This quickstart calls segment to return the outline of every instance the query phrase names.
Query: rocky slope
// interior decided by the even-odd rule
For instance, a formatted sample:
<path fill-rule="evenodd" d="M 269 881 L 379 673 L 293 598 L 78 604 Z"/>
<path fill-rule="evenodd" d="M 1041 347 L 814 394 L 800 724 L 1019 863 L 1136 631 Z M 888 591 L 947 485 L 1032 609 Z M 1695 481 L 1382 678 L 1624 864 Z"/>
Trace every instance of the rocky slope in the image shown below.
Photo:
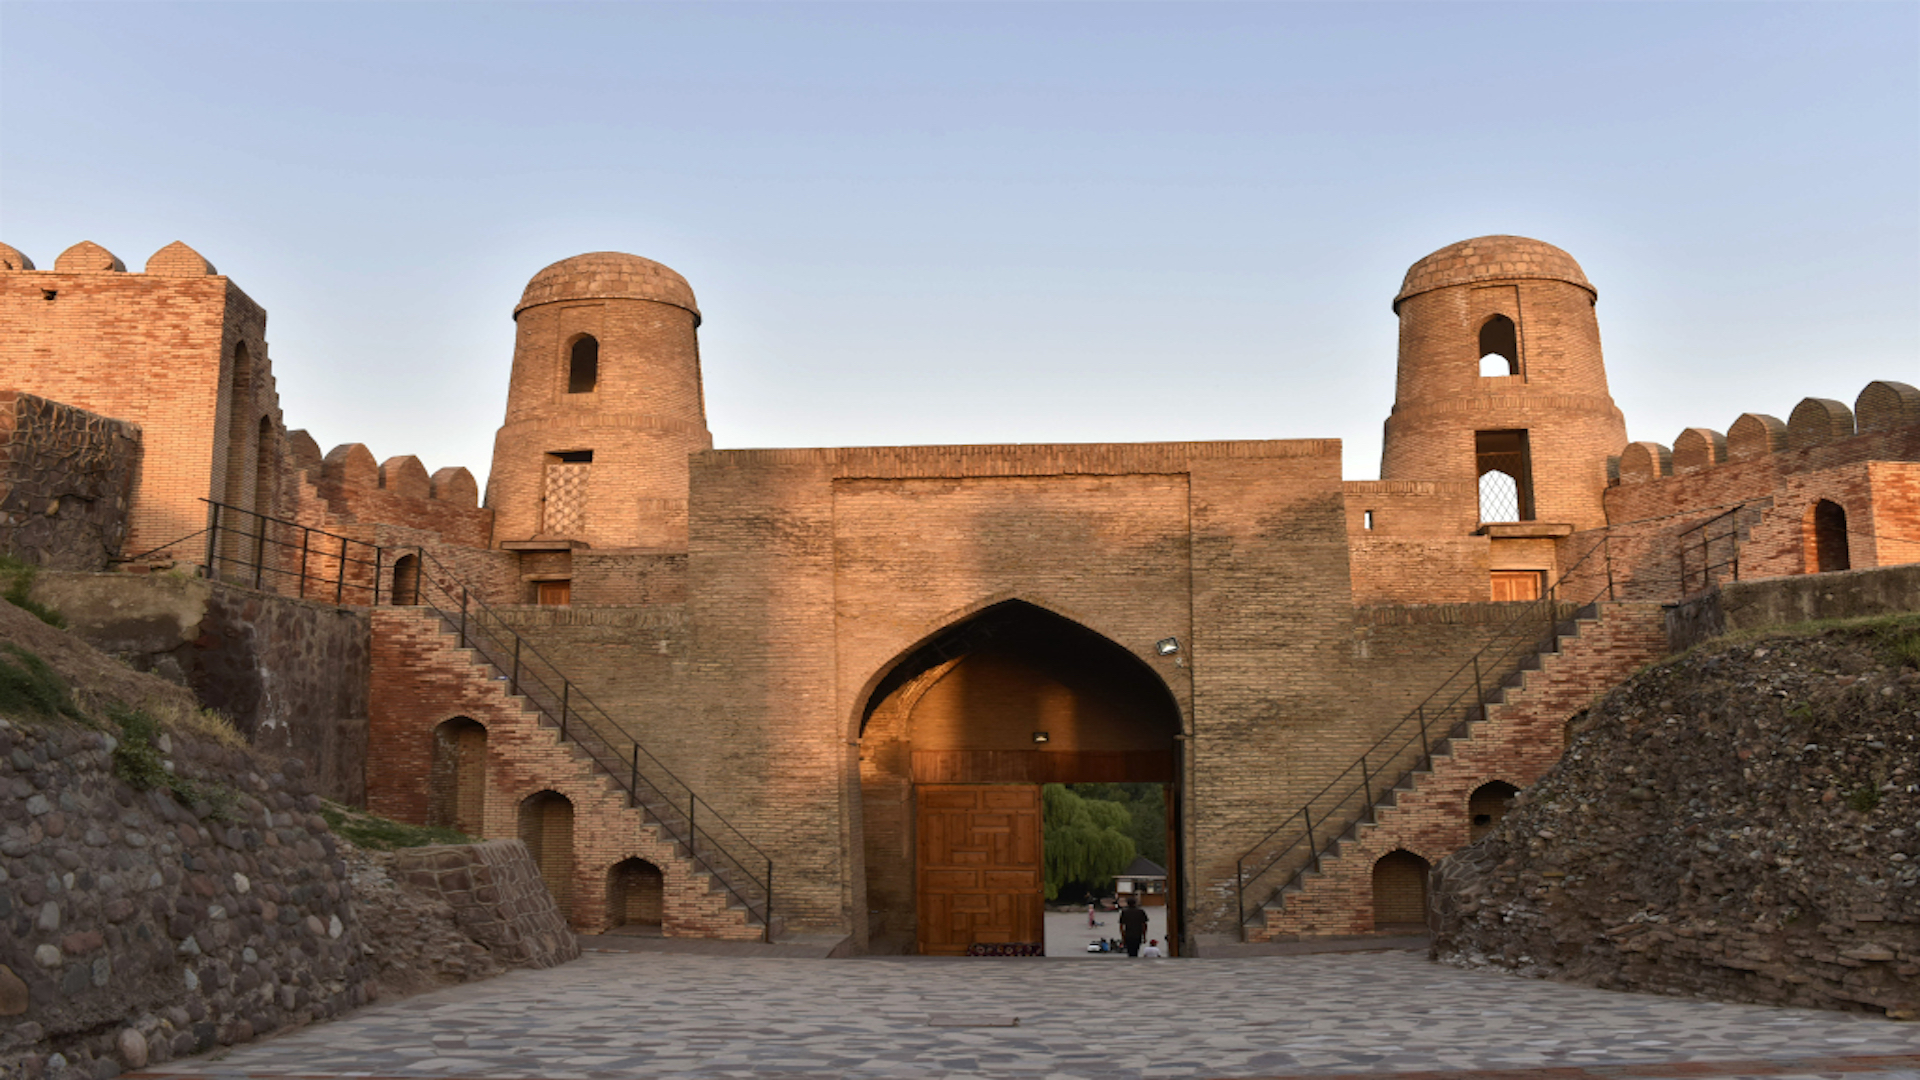
<path fill-rule="evenodd" d="M 1903 618 L 1712 643 L 1635 676 L 1575 723 L 1577 735 L 1562 762 L 1519 798 L 1493 835 L 1443 861 L 1434 871 L 1435 958 L 1612 988 L 1699 995 L 1723 1000 L 1871 1010 L 1911 1019 L 1920 1008 L 1920 618 Z"/>
<path fill-rule="evenodd" d="M 0 1076 L 50 1080 L 91 1080 L 329 1017 L 372 999 L 495 974 L 506 966 L 459 928 L 447 901 L 394 882 L 380 853 L 359 853 L 329 830 L 303 762 L 253 750 L 181 688 L 131 669 L 9 603 L 0 602 L 0 977 Z"/>

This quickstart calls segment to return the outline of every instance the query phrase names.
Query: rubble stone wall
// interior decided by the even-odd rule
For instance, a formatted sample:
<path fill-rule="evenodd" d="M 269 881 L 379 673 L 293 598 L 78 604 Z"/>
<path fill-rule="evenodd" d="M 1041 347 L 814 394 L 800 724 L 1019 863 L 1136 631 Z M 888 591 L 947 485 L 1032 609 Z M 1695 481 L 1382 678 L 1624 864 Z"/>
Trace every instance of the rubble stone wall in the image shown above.
<path fill-rule="evenodd" d="M 1920 706 L 1920 617 L 1708 646 L 1642 673 L 1608 696 L 1576 725 L 1582 731 L 1556 767 L 1520 797 L 1493 833 L 1441 862 L 1433 877 L 1436 958 L 1618 989 L 1781 1005 L 1873 1010 L 1908 1018 L 1920 1016 Z"/>
<path fill-rule="evenodd" d="M 105 417 L 27 393 L 0 390 L 0 552 L 42 567 L 67 570 L 100 570 L 119 552 L 128 529 L 128 512 L 141 450 L 141 430 L 137 425 Z"/>
<path fill-rule="evenodd" d="M 73 633 L 97 648 L 193 690 L 202 705 L 225 714 L 256 748 L 278 755 L 295 755 L 306 761 L 318 794 L 349 805 L 364 806 L 371 631 L 367 609 L 304 601 L 202 579 L 170 575 L 38 574 L 32 596 L 64 614 Z"/>
<path fill-rule="evenodd" d="M 0 725 L 0 898 L 0 1070 L 9 1076 L 98 1077 L 330 1017 L 365 1001 L 368 970 L 345 869 L 297 758 L 278 766 L 244 749 L 162 735 L 155 746 L 177 775 L 197 783 L 205 796 L 186 807 L 164 788 L 139 791 L 113 773 L 114 739 L 99 730 L 14 719 Z"/>
<path fill-rule="evenodd" d="M 462 931 L 488 948 L 498 960 L 513 966 L 547 968 L 580 957 L 579 944 L 556 905 L 526 844 L 517 839 L 405 849 L 392 854 L 392 872 L 415 889 L 445 899 Z"/>

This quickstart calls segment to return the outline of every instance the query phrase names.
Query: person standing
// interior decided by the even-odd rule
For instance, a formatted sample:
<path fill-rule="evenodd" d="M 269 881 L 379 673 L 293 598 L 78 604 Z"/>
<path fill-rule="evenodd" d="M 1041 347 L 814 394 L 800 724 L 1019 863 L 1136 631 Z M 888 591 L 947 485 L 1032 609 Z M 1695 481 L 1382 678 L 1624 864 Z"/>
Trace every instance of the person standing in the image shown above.
<path fill-rule="evenodd" d="M 1126 909 L 1121 913 L 1119 921 L 1124 946 L 1129 957 L 1137 957 L 1148 926 L 1148 913 L 1139 907 L 1137 896 L 1129 895 Z"/>

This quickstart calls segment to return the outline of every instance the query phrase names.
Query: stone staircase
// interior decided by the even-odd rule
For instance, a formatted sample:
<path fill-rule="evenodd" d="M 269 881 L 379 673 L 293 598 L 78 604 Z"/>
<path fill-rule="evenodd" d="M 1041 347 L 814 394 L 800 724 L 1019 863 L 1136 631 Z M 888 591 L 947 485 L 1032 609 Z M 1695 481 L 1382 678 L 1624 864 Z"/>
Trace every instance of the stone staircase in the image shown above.
<path fill-rule="evenodd" d="M 569 710 L 567 738 L 562 739 L 553 703 L 538 703 L 515 691 L 509 674 L 480 648 L 462 647 L 457 629 L 428 607 L 380 607 L 372 611 L 373 680 L 368 753 L 368 803 L 372 812 L 418 824 L 428 820 L 436 726 L 453 717 L 469 718 L 486 728 L 486 769 L 482 835 L 489 839 L 520 836 L 520 802 L 539 791 L 555 791 L 572 802 L 572 872 L 562 905 L 576 931 L 597 933 L 616 923 L 609 909 L 609 870 L 629 857 L 643 859 L 661 870 L 664 886 L 662 931 L 666 936 L 750 940 L 770 938 L 765 921 L 767 899 L 747 875 L 731 871 L 724 857 L 687 826 L 687 808 L 670 806 L 642 781 L 638 806 L 629 792 L 632 777 L 614 776 L 613 768 L 636 752 L 622 734 Z"/>
<path fill-rule="evenodd" d="M 1469 798 L 1478 787 L 1497 780 L 1524 789 L 1547 771 L 1564 751 L 1566 720 L 1640 668 L 1668 652 L 1663 609 L 1658 603 L 1598 602 L 1557 623 L 1551 644 L 1521 662 L 1520 669 L 1485 694 L 1484 703 L 1431 747 L 1430 768 L 1417 767 L 1378 794 L 1369 814 L 1354 822 L 1319 851 L 1317 860 L 1250 914 L 1242 933 L 1248 941 L 1287 940 L 1296 937 L 1374 932 L 1372 871 L 1380 857 L 1400 849 L 1433 863 L 1470 842 Z"/>

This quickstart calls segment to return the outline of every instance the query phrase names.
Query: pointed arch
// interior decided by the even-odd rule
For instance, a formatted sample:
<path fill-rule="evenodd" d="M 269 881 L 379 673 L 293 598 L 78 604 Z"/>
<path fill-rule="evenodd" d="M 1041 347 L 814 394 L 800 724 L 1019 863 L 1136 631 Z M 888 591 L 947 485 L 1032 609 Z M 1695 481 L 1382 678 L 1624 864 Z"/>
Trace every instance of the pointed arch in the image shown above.
<path fill-rule="evenodd" d="M 920 634 L 871 671 L 852 700 L 846 738 L 857 741 L 876 703 L 885 697 L 880 688 L 885 685 L 890 692 L 913 677 L 897 674 L 904 664 L 937 643 L 964 633 L 966 626 L 993 610 L 1019 605 L 1045 613 L 1096 636 L 1128 654 L 1146 672 L 1151 675 L 1186 724 L 1186 707 L 1170 684 L 1145 658 L 1146 641 L 1138 651 L 1120 643 L 1131 635 L 1113 632 L 1098 621 L 1072 608 L 1022 590 L 1004 590 L 953 609 L 923 624 Z"/>

